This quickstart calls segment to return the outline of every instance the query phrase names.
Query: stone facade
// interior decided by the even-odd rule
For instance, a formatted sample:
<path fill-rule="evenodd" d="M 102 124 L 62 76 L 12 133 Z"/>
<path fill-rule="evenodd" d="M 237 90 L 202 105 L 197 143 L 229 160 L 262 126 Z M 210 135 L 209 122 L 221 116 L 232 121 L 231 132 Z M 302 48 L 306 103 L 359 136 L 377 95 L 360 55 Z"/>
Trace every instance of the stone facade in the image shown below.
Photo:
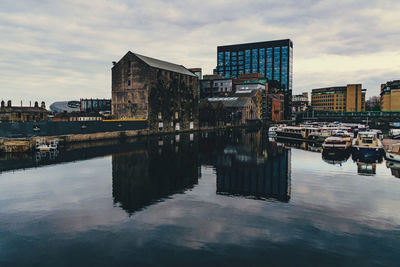
<path fill-rule="evenodd" d="M 10 101 L 8 101 L 6 106 L 4 101 L 1 101 L 0 116 L 0 122 L 29 122 L 48 121 L 48 113 L 45 107 L 45 103 L 42 101 L 40 108 L 37 101 L 35 102 L 34 107 L 12 106 Z"/>
<path fill-rule="evenodd" d="M 136 54 L 129 51 L 112 69 L 112 114 L 115 119 L 122 120 L 147 120 L 149 129 L 152 130 L 169 131 L 194 129 L 198 127 L 198 80 L 197 76 L 182 66 L 166 62 Z"/>

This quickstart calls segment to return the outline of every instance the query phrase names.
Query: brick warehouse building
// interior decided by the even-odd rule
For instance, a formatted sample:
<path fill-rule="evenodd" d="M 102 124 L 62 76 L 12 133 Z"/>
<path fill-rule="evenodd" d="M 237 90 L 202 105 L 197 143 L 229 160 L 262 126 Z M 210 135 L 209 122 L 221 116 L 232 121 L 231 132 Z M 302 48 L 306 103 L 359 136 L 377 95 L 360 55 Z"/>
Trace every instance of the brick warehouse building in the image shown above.
<path fill-rule="evenodd" d="M 114 63 L 112 70 L 112 114 L 115 119 L 126 120 L 147 120 L 149 129 L 153 130 L 168 131 L 193 129 L 198 127 L 198 77 L 183 66 L 140 55 L 129 51 L 118 63 Z"/>

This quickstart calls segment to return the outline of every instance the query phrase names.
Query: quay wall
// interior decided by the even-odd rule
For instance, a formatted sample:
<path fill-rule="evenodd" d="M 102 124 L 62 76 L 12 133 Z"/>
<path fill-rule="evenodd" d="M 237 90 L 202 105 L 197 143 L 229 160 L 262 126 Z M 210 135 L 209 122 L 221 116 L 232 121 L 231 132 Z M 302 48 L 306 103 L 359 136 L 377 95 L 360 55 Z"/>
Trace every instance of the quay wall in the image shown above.
<path fill-rule="evenodd" d="M 72 143 L 94 141 L 123 139 L 127 139 L 134 137 L 153 135 L 160 135 L 199 131 L 204 131 L 242 127 L 246 126 L 220 126 L 202 127 L 197 129 L 174 131 L 168 131 L 148 130 L 146 121 L 115 121 L 105 122 L 100 121 L 96 122 L 58 122 L 36 123 L 0 123 L 0 152 L 24 152 L 35 150 L 36 140 L 44 138 L 48 141 L 57 138 L 61 146 Z M 39 127 L 41 131 L 34 131 L 34 127 Z M 85 125 L 84 129 L 81 125 Z"/>
<path fill-rule="evenodd" d="M 29 138 L 39 136 L 49 136 L 72 135 L 81 135 L 99 133 L 143 130 L 147 129 L 147 121 L 84 121 L 62 122 L 57 122 L 48 121 L 44 122 L 35 122 L 13 123 L 0 123 L 0 138 Z"/>

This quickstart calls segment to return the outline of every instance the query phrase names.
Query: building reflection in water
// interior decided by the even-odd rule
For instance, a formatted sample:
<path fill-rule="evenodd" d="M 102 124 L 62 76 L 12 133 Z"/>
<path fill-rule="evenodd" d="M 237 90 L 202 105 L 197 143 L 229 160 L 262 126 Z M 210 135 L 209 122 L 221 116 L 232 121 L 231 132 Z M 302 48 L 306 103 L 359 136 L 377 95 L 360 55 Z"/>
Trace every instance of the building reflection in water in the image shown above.
<path fill-rule="evenodd" d="M 159 138 L 149 138 L 145 146 L 141 149 L 134 150 L 130 152 L 121 154 L 114 154 L 112 157 L 112 182 L 113 186 L 112 191 L 114 203 L 123 208 L 127 213 L 131 214 L 153 203 L 169 197 L 172 194 L 179 193 L 191 188 L 198 183 L 198 179 L 200 175 L 198 160 L 198 151 L 197 146 L 194 141 L 189 140 L 194 138 L 189 135 L 171 136 L 166 136 Z"/>
<path fill-rule="evenodd" d="M 291 170 L 290 166 L 291 152 L 290 150 L 278 145 L 274 142 L 269 142 L 264 136 L 261 131 L 251 133 L 247 133 L 243 130 L 230 133 L 228 138 L 221 139 L 221 136 L 209 137 L 208 145 L 215 148 L 214 155 L 209 155 L 215 160 L 211 164 L 215 166 L 217 178 L 217 194 L 236 195 L 265 199 L 266 198 L 273 198 L 285 202 L 289 201 L 291 191 L 290 186 Z M 204 145 L 199 146 L 204 149 Z M 203 154 L 202 158 L 207 158 Z"/>

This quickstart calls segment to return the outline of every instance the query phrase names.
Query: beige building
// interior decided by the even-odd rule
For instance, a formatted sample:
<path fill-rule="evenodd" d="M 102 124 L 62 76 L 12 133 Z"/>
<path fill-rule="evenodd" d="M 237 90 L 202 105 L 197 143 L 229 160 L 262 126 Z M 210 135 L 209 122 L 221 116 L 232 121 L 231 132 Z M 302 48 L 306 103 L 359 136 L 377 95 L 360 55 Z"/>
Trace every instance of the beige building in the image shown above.
<path fill-rule="evenodd" d="M 389 81 L 386 83 L 381 85 L 381 110 L 384 111 L 400 111 L 400 80 L 397 80 L 393 81 Z"/>
<path fill-rule="evenodd" d="M 48 113 L 44 102 L 41 103 L 41 106 L 39 106 L 38 102 L 35 102 L 34 107 L 26 106 L 12 106 L 10 99 L 6 105 L 4 101 L 1 101 L 0 114 L 0 122 L 29 122 L 48 121 Z"/>
<path fill-rule="evenodd" d="M 312 89 L 311 98 L 311 105 L 314 110 L 334 111 L 341 112 L 356 112 L 365 111 L 365 96 L 366 90 L 362 88 L 362 84 L 348 84 L 347 86 L 333 87 L 314 89 Z"/>

